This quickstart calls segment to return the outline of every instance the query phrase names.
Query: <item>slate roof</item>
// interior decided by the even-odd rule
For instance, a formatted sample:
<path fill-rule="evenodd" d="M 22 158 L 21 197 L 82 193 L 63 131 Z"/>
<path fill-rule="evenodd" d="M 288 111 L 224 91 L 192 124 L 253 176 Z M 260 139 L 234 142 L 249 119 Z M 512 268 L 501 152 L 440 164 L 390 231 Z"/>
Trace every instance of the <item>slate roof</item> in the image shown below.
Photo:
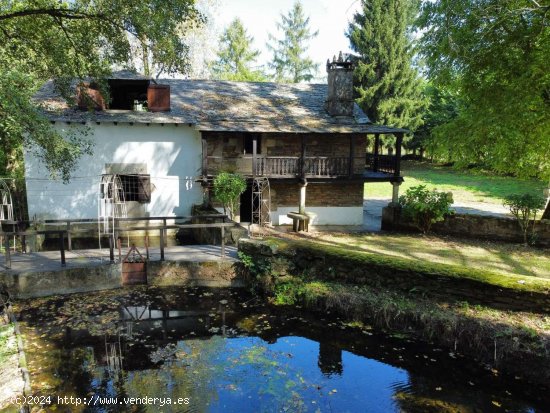
<path fill-rule="evenodd" d="M 140 112 L 113 110 L 90 112 L 68 107 L 64 100 L 55 92 L 53 82 L 46 83 L 35 96 L 35 100 L 45 108 L 47 115 L 52 121 L 73 122 L 117 122 L 191 124 L 201 131 L 289 132 L 294 133 L 380 133 L 407 132 L 406 130 L 371 124 L 368 118 L 356 104 L 353 117 L 332 117 L 324 110 L 327 93 L 327 84 L 285 84 L 265 82 L 240 82 L 197 80 L 163 79 L 156 82 L 162 84 L 169 84 L 171 89 L 171 112 Z M 113 78 L 129 78 L 129 76 L 113 76 Z"/>

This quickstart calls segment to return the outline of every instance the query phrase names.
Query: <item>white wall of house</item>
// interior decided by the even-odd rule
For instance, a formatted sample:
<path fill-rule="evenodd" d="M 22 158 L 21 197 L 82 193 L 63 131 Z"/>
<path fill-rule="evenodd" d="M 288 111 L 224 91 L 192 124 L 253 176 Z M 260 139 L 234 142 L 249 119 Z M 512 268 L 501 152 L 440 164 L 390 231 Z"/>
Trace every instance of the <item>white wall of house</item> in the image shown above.
<path fill-rule="evenodd" d="M 201 146 L 200 133 L 191 127 L 185 126 L 150 124 L 150 126 L 135 124 L 92 123 L 87 126 L 90 131 L 88 137 L 94 141 L 93 155 L 81 158 L 69 184 L 49 179 L 47 169 L 30 153 L 25 153 L 26 180 L 29 217 L 41 219 L 98 218 L 98 194 L 101 175 L 106 172 L 106 164 L 141 164 L 146 167 L 146 173 L 150 174 L 152 186 L 151 202 L 139 206 L 140 211 L 150 216 L 190 215 L 192 205 L 202 201 L 202 192 L 200 184 L 194 181 L 200 173 L 201 163 Z M 53 126 L 62 133 L 69 128 L 81 127 L 58 122 Z"/>
<path fill-rule="evenodd" d="M 363 207 L 308 207 L 306 204 L 306 212 L 310 217 L 310 225 L 363 225 Z M 273 225 L 292 225 L 292 219 L 287 217 L 288 213 L 297 211 L 298 207 L 279 207 L 270 213 Z"/>

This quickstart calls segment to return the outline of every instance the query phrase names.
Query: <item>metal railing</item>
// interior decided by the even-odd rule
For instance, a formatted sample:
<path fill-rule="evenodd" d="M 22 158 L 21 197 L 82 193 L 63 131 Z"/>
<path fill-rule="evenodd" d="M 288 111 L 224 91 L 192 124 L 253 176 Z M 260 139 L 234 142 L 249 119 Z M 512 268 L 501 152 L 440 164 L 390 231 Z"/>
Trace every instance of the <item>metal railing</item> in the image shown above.
<path fill-rule="evenodd" d="M 140 231 L 159 231 L 160 260 L 164 262 L 167 236 L 167 230 L 172 229 L 215 228 L 220 228 L 221 234 L 221 248 L 220 255 L 223 259 L 226 255 L 225 238 L 225 228 L 236 226 L 234 222 L 224 222 L 228 215 L 220 214 L 210 214 L 186 217 L 182 216 L 115 218 L 116 227 L 113 234 L 100 234 L 108 238 L 109 248 L 109 259 L 111 263 L 115 263 L 115 249 L 119 243 L 119 234 Z M 54 219 L 41 221 L 3 221 L 4 224 L 20 228 L 24 225 L 28 226 L 35 225 L 66 225 L 66 229 L 44 230 L 26 230 L 0 231 L 0 236 L 4 241 L 5 268 L 11 269 L 11 251 L 10 238 L 19 238 L 22 252 L 26 252 L 26 238 L 30 236 L 43 235 L 57 235 L 59 241 L 58 248 L 60 255 L 61 266 L 66 266 L 66 251 L 72 251 L 71 234 L 93 234 L 98 236 L 98 219 Z M 194 218 L 219 218 L 223 222 L 215 223 L 181 224 L 167 224 L 168 220 L 180 221 Z M 119 226 L 124 222 L 138 222 L 141 221 L 162 221 L 162 225 L 140 226 Z M 96 228 L 92 229 L 74 229 L 70 227 L 75 224 L 94 224 Z M 64 247 L 67 238 L 67 248 Z M 16 250 L 14 241 L 14 250 Z"/>

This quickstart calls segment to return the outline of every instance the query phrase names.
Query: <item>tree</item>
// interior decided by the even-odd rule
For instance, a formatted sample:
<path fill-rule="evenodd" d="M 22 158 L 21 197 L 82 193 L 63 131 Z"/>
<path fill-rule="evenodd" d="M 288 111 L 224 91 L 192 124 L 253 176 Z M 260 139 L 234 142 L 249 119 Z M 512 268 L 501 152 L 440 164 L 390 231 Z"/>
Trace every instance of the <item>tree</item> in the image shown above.
<path fill-rule="evenodd" d="M 137 2 L 122 0 L 101 1 L 77 0 L 62 2 L 55 0 L 14 0 L 0 3 L 0 137 L 2 141 L 2 157 L 18 160 L 8 163 L 5 173 L 10 176 L 17 175 L 22 167 L 21 148 L 25 146 L 34 152 L 45 164 L 53 177 L 59 177 L 67 181 L 79 158 L 90 151 L 90 144 L 82 134 L 63 137 L 52 128 L 31 100 L 33 93 L 45 80 L 53 78 L 60 93 L 68 99 L 74 93 L 72 79 L 99 78 L 105 76 L 115 64 L 125 66 L 131 65 L 131 39 L 137 39 L 144 44 L 155 62 L 172 66 L 170 70 L 183 70 L 185 66 L 184 44 L 175 39 L 180 22 L 201 19 L 195 8 L 193 0 L 144 0 Z"/>
<path fill-rule="evenodd" d="M 246 181 L 241 175 L 225 172 L 220 172 L 215 178 L 213 184 L 213 191 L 215 199 L 222 203 L 224 209 L 224 213 L 229 213 L 230 219 L 233 219 L 239 203 L 239 197 L 246 189 Z"/>
<path fill-rule="evenodd" d="M 259 50 L 252 49 L 253 36 L 248 36 L 247 32 L 239 18 L 235 18 L 225 30 L 220 38 L 220 49 L 218 52 L 217 60 L 212 64 L 212 74 L 215 79 L 223 80 L 242 81 L 265 81 L 267 77 L 259 70 L 254 70 L 253 65 L 260 53 Z"/>
<path fill-rule="evenodd" d="M 523 194 L 514 194 L 510 195 L 505 198 L 504 206 L 507 206 L 514 217 L 515 217 L 523 236 L 523 241 L 525 245 L 528 245 L 530 241 L 534 243 L 535 241 L 535 229 L 537 212 L 543 208 L 545 204 L 545 201 L 543 197 L 527 193 Z"/>
<path fill-rule="evenodd" d="M 422 114 L 426 104 L 422 94 L 422 83 L 417 72 L 412 63 L 413 57 L 409 27 L 414 15 L 414 3 L 410 0 L 362 0 L 361 12 L 356 13 L 350 23 L 346 34 L 350 41 L 351 47 L 359 56 L 355 73 L 356 91 L 359 95 L 357 102 L 373 122 L 407 128 L 413 132 L 422 124 Z"/>
<path fill-rule="evenodd" d="M 407 149 L 420 150 L 421 156 L 426 149 L 432 154 L 437 151 L 441 142 L 434 138 L 433 132 L 435 128 L 450 121 L 456 117 L 458 112 L 459 102 L 458 96 L 445 88 L 435 86 L 429 83 L 424 86 L 423 93 L 428 105 L 422 116 L 422 125 L 416 129 L 414 135 L 406 144 Z"/>
<path fill-rule="evenodd" d="M 282 82 L 298 83 L 304 81 L 310 81 L 317 70 L 317 64 L 313 62 L 311 58 L 305 56 L 307 49 L 306 43 L 310 40 L 318 35 L 318 31 L 311 33 L 309 26 L 309 17 L 305 17 L 300 1 L 296 1 L 293 7 L 286 16 L 281 13 L 281 21 L 277 24 L 277 28 L 283 32 L 283 38 L 279 40 L 274 36 L 270 34 L 269 38 L 274 44 L 268 44 L 268 48 L 273 52 L 273 57 L 272 61 L 269 65 L 275 72 L 275 81 Z"/>
<path fill-rule="evenodd" d="M 423 34 L 421 40 L 421 50 L 428 67 L 428 75 L 434 84 L 446 88 L 459 96 L 461 103 L 457 116 L 434 129 L 440 153 L 459 166 L 463 166 L 474 163 L 501 173 L 512 174 L 522 177 L 536 177 L 550 180 L 550 74 L 548 67 L 550 56 L 550 27 L 547 22 L 550 6 L 546 3 L 528 0 L 439 0 L 424 3 L 418 24 Z"/>
<path fill-rule="evenodd" d="M 189 47 L 188 57 L 189 61 L 189 69 L 187 74 L 190 79 L 208 79 L 212 75 L 207 63 L 216 59 L 218 34 L 216 29 L 214 16 L 219 12 L 220 0 L 197 0 L 197 8 L 204 17 L 205 21 L 202 25 L 197 25 L 192 22 L 183 24 L 181 29 L 185 44 Z"/>

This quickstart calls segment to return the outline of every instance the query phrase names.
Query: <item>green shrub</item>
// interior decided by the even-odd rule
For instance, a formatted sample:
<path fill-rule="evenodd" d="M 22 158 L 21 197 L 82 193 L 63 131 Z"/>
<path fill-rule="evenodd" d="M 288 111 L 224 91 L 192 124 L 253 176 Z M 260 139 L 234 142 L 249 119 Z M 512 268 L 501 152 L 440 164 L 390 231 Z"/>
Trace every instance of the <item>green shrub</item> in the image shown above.
<path fill-rule="evenodd" d="M 524 244 L 527 245 L 529 241 L 534 242 L 535 236 L 535 227 L 537 212 L 545 207 L 545 201 L 543 197 L 527 193 L 525 194 L 514 194 L 510 195 L 505 198 L 504 206 L 508 207 L 510 211 L 515 217 L 523 235 Z"/>
<path fill-rule="evenodd" d="M 439 192 L 435 190 L 428 190 L 425 185 L 420 185 L 409 188 L 404 195 L 399 198 L 399 203 L 402 208 L 403 217 L 407 220 L 411 221 L 424 233 L 429 232 L 433 223 L 444 220 L 444 217 L 452 213 L 450 207 L 453 202 L 452 193 Z"/>
<path fill-rule="evenodd" d="M 224 209 L 224 213 L 228 214 L 231 219 L 233 219 L 238 205 L 239 205 L 239 197 L 246 189 L 246 181 L 241 175 L 226 172 L 222 172 L 216 176 L 213 183 L 213 193 L 215 199 L 222 203 Z"/>

